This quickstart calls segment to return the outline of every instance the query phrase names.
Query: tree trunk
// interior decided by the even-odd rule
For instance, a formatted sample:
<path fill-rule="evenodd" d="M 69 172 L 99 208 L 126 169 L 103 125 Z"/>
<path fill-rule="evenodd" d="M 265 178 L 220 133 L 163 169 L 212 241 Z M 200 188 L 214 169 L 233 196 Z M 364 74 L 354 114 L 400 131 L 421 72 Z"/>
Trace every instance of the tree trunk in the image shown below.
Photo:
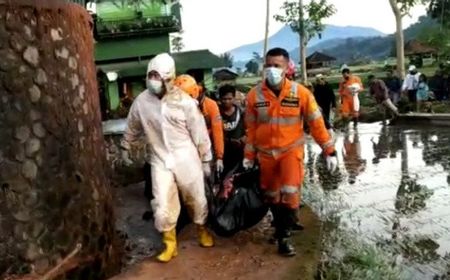
<path fill-rule="evenodd" d="M 398 6 L 398 4 L 397 0 L 389 0 L 396 22 L 396 47 L 397 67 L 397 71 L 400 77 L 403 78 L 405 77 L 405 67 L 404 46 L 404 38 L 403 27 L 402 23 L 403 15 Z"/>
<path fill-rule="evenodd" d="M 18 0 L 12 1 L 0 0 L 0 231 L 0 278 L 6 277 L 5 273 L 14 274 L 27 273 L 41 275 L 58 265 L 66 256 L 70 255 L 70 272 L 64 273 L 65 267 L 57 269 L 63 274 L 57 278 L 83 279 L 102 279 L 118 267 L 112 201 L 106 170 L 106 162 L 96 79 L 96 71 L 93 58 L 93 43 L 91 31 L 92 19 L 81 6 L 57 0 Z"/>
<path fill-rule="evenodd" d="M 400 15 L 401 16 L 396 16 L 396 40 L 397 60 L 397 69 L 398 73 L 402 79 L 405 77 L 405 68 L 404 43 L 404 36 L 402 24 L 402 16 Z"/>
<path fill-rule="evenodd" d="M 307 48 L 304 36 L 300 36 L 300 50 L 301 66 L 302 78 L 302 82 L 306 84 L 308 79 L 307 74 L 306 55 L 306 48 Z"/>

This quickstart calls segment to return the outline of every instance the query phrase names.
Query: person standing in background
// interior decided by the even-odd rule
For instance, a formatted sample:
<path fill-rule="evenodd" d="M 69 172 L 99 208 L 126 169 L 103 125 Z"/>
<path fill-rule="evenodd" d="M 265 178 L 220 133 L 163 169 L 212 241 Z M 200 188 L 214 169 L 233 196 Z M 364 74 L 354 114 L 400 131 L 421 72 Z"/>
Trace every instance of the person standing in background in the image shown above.
<path fill-rule="evenodd" d="M 385 83 L 389 91 L 389 96 L 391 100 L 394 104 L 397 104 L 400 99 L 401 92 L 402 88 L 402 84 L 401 80 L 392 69 L 391 69 L 387 71 L 387 77 L 385 81 Z"/>
<path fill-rule="evenodd" d="M 417 98 L 416 94 L 417 92 L 419 81 L 419 76 L 421 75 L 417 70 L 416 66 L 412 65 L 408 68 L 408 73 L 405 78 L 403 82 L 402 89 L 403 92 L 407 93 L 408 99 L 410 103 L 416 104 Z"/>
<path fill-rule="evenodd" d="M 325 78 L 321 73 L 316 76 L 316 82 L 314 85 L 314 89 L 313 93 L 316 100 L 320 108 L 321 108 L 326 127 L 331 135 L 333 135 L 332 125 L 330 117 L 331 111 L 336 109 L 336 97 L 332 88 L 325 79 Z"/>
<path fill-rule="evenodd" d="M 339 94 L 341 98 L 341 113 L 343 118 L 347 120 L 350 116 L 353 119 L 354 127 L 356 127 L 358 123 L 359 115 L 359 110 L 360 106 L 359 101 L 359 93 L 363 90 L 363 86 L 361 80 L 358 76 L 352 74 L 348 66 L 344 64 L 341 68 L 342 77 L 343 77 L 339 85 Z"/>
<path fill-rule="evenodd" d="M 231 85 L 224 85 L 219 88 L 220 108 L 220 112 L 222 117 L 224 133 L 224 155 L 223 159 L 224 165 L 223 175 L 227 176 L 227 173 L 237 166 L 241 165 L 243 158 L 245 142 L 245 123 L 244 125 L 245 116 L 244 111 L 237 105 L 235 100 L 236 96 L 236 88 Z"/>

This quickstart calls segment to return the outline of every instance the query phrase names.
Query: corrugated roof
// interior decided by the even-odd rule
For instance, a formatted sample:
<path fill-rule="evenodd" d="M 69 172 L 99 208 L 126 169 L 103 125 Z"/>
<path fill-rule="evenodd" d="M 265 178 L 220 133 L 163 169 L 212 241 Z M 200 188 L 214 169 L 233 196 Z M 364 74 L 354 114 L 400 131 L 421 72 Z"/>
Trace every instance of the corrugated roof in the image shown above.
<path fill-rule="evenodd" d="M 307 63 L 328 62 L 337 60 L 333 57 L 323 53 L 317 51 L 315 52 L 306 58 Z"/>
<path fill-rule="evenodd" d="M 427 54 L 437 52 L 437 50 L 436 49 L 417 40 L 409 40 L 405 45 L 405 49 L 404 47 L 405 53 L 405 55 Z"/>
<path fill-rule="evenodd" d="M 110 60 L 125 59 L 131 59 L 139 57 L 144 57 L 159 54 L 157 53 L 167 52 L 170 50 L 169 39 L 168 35 L 164 35 L 160 36 L 156 36 L 139 38 L 131 38 L 97 42 L 95 45 L 95 58 L 96 62 L 101 62 Z"/>
<path fill-rule="evenodd" d="M 211 69 L 221 67 L 223 67 L 225 64 L 224 60 L 210 52 L 209 50 L 198 50 L 194 51 L 173 53 L 171 54 L 175 60 L 177 72 L 180 73 L 184 73 L 190 69 Z M 144 76 L 147 68 L 148 60 L 144 61 L 134 61 L 118 63 L 108 64 L 97 66 L 105 72 L 112 71 L 118 72 L 120 77 Z"/>

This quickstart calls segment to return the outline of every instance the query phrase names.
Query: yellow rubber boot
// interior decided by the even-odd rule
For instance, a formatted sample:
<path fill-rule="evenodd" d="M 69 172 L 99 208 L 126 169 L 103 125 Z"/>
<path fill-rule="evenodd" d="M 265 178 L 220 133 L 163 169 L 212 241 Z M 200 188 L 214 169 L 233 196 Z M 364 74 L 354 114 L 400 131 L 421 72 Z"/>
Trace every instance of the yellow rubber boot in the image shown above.
<path fill-rule="evenodd" d="M 165 250 L 156 257 L 158 261 L 163 262 L 169 262 L 170 260 L 178 255 L 177 247 L 176 234 L 176 229 L 172 229 L 174 230 L 163 232 L 163 242 L 165 245 Z"/>
<path fill-rule="evenodd" d="M 205 226 L 199 226 L 197 227 L 198 233 L 198 237 L 200 246 L 205 247 L 210 247 L 214 246 L 214 242 L 213 237 L 208 231 Z"/>

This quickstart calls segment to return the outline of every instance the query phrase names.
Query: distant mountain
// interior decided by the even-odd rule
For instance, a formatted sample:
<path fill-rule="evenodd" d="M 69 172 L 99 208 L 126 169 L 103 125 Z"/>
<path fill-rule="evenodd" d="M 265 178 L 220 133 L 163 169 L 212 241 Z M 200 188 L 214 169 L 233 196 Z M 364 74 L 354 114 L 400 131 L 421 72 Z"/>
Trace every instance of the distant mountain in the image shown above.
<path fill-rule="evenodd" d="M 343 26 L 327 25 L 320 39 L 317 36 L 311 39 L 307 46 L 312 47 L 319 43 L 334 39 L 342 38 L 361 37 L 367 37 L 384 36 L 385 34 L 375 29 L 371 28 L 351 26 Z M 269 48 L 274 47 L 281 47 L 290 51 L 296 48 L 299 44 L 299 39 L 298 35 L 292 31 L 290 27 L 286 26 L 269 38 Z M 247 61 L 252 58 L 254 51 L 262 55 L 263 47 L 263 40 L 255 43 L 242 46 L 232 50 L 230 52 L 234 58 L 234 61 Z"/>
<path fill-rule="evenodd" d="M 309 54 L 315 51 L 320 51 L 337 58 L 337 63 L 349 63 L 356 60 L 372 60 L 383 59 L 389 56 L 392 56 L 395 46 L 395 35 L 393 34 L 386 36 L 377 36 L 366 38 L 362 38 L 362 37 L 328 40 L 307 49 Z M 419 18 L 418 22 L 410 26 L 404 30 L 405 42 L 415 38 L 428 29 L 433 27 L 437 24 L 436 21 L 426 16 L 424 16 Z M 294 61 L 299 61 L 299 47 L 291 51 L 290 53 Z"/>

